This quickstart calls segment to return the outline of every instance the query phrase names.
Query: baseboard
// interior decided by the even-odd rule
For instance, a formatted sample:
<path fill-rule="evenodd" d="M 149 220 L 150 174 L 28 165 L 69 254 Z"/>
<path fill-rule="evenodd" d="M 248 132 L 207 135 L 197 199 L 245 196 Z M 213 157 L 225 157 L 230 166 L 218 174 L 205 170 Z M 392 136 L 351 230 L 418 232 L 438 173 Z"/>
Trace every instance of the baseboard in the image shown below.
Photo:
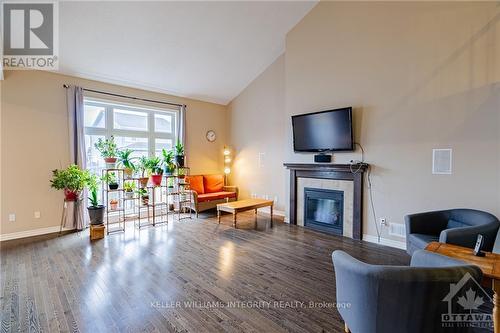
<path fill-rule="evenodd" d="M 392 247 L 401 249 L 406 250 L 406 242 L 398 241 L 385 238 L 380 238 L 380 242 L 377 236 L 367 235 L 369 234 L 363 234 L 362 240 L 372 243 L 389 246 Z"/>
<path fill-rule="evenodd" d="M 285 212 L 280 210 L 273 209 L 273 215 L 283 217 L 285 217 Z M 268 207 L 262 207 L 264 208 L 259 208 L 259 210 L 258 211 L 263 213 L 270 214 L 270 208 Z"/>
<path fill-rule="evenodd" d="M 5 241 L 17 239 L 30 237 L 42 235 L 59 232 L 60 230 L 60 226 L 54 226 L 52 227 L 41 228 L 24 231 L 5 234 L 0 234 L 0 241 Z M 73 228 L 63 228 L 63 231 L 74 230 Z"/>

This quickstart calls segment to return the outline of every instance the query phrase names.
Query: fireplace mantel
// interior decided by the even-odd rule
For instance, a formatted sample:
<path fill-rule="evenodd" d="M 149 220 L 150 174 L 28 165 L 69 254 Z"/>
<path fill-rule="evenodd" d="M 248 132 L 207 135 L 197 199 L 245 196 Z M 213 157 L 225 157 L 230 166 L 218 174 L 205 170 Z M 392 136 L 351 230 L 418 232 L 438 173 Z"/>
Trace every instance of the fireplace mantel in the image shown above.
<path fill-rule="evenodd" d="M 369 166 L 368 164 L 356 164 L 351 166 L 350 164 L 316 164 L 310 163 L 306 164 L 300 163 L 284 163 L 285 167 L 290 170 L 290 212 L 289 216 L 290 224 L 297 224 L 297 206 L 296 202 L 297 198 L 297 178 L 308 178 L 329 179 L 353 181 L 354 188 L 353 207 L 353 226 L 352 235 L 354 239 L 361 239 L 362 233 L 362 209 L 363 187 L 363 176 Z"/>

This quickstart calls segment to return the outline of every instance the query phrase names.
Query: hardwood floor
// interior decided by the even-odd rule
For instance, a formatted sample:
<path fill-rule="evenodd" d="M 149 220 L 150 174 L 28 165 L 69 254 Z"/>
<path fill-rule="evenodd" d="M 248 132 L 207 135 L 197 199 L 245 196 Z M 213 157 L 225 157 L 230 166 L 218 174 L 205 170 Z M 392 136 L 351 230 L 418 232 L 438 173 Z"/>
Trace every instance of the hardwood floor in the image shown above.
<path fill-rule="evenodd" d="M 409 258 L 404 251 L 340 237 L 327 235 L 275 221 L 273 230 L 269 228 L 269 216 L 259 215 L 255 229 L 253 212 L 238 215 L 238 230 L 231 227 L 232 220 L 228 214 L 223 216 L 221 225 L 217 225 L 214 213 L 210 213 L 209 218 L 177 221 L 163 226 L 138 230 L 130 224 L 124 234 L 108 235 L 105 239 L 90 243 L 88 231 L 60 236 L 51 235 L 1 243 L 1 291 L 0 300 L 1 332 L 26 331 L 63 332 L 242 332 L 342 332 L 344 327 L 336 309 L 324 306 L 335 302 L 335 288 L 331 252 L 336 249 L 341 249 L 366 262 L 380 264 L 408 265 Z"/>

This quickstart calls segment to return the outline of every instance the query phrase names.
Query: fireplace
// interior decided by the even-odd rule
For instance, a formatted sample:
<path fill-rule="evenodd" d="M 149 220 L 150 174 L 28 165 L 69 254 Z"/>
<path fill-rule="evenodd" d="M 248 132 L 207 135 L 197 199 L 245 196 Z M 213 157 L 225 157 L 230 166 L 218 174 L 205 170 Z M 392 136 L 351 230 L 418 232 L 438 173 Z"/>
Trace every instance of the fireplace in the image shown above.
<path fill-rule="evenodd" d="M 290 170 L 290 184 L 289 223 L 300 226 L 305 226 L 304 215 L 305 202 L 304 190 L 306 187 L 318 189 L 324 189 L 342 191 L 344 196 L 342 236 L 360 240 L 362 236 L 363 176 L 369 166 L 368 164 L 358 164 L 354 165 L 346 164 L 330 164 L 316 163 L 312 164 L 294 163 L 284 163 L 285 167 Z M 320 230 L 332 231 L 332 227 L 328 226 Z"/>
<path fill-rule="evenodd" d="M 304 187 L 304 226 L 310 228 L 325 232 L 341 235 L 343 234 L 343 229 L 344 191 L 323 189 Z"/>

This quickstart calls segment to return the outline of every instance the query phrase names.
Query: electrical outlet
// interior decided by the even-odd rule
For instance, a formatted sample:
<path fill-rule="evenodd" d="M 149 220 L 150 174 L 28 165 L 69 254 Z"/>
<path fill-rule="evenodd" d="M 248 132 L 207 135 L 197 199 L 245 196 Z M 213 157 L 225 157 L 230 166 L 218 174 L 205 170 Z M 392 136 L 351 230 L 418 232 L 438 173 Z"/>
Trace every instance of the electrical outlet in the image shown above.
<path fill-rule="evenodd" d="M 379 218 L 379 223 L 381 227 L 383 227 L 387 226 L 387 221 L 385 217 L 381 217 L 383 218 Z"/>
<path fill-rule="evenodd" d="M 10 215 L 9 213 L 8 219 L 9 217 L 9 222 L 15 222 L 16 220 L 16 214 L 12 213 Z"/>
<path fill-rule="evenodd" d="M 35 219 L 39 219 L 41 216 L 41 215 L 40 211 L 35 211 L 34 213 L 34 217 Z"/>

